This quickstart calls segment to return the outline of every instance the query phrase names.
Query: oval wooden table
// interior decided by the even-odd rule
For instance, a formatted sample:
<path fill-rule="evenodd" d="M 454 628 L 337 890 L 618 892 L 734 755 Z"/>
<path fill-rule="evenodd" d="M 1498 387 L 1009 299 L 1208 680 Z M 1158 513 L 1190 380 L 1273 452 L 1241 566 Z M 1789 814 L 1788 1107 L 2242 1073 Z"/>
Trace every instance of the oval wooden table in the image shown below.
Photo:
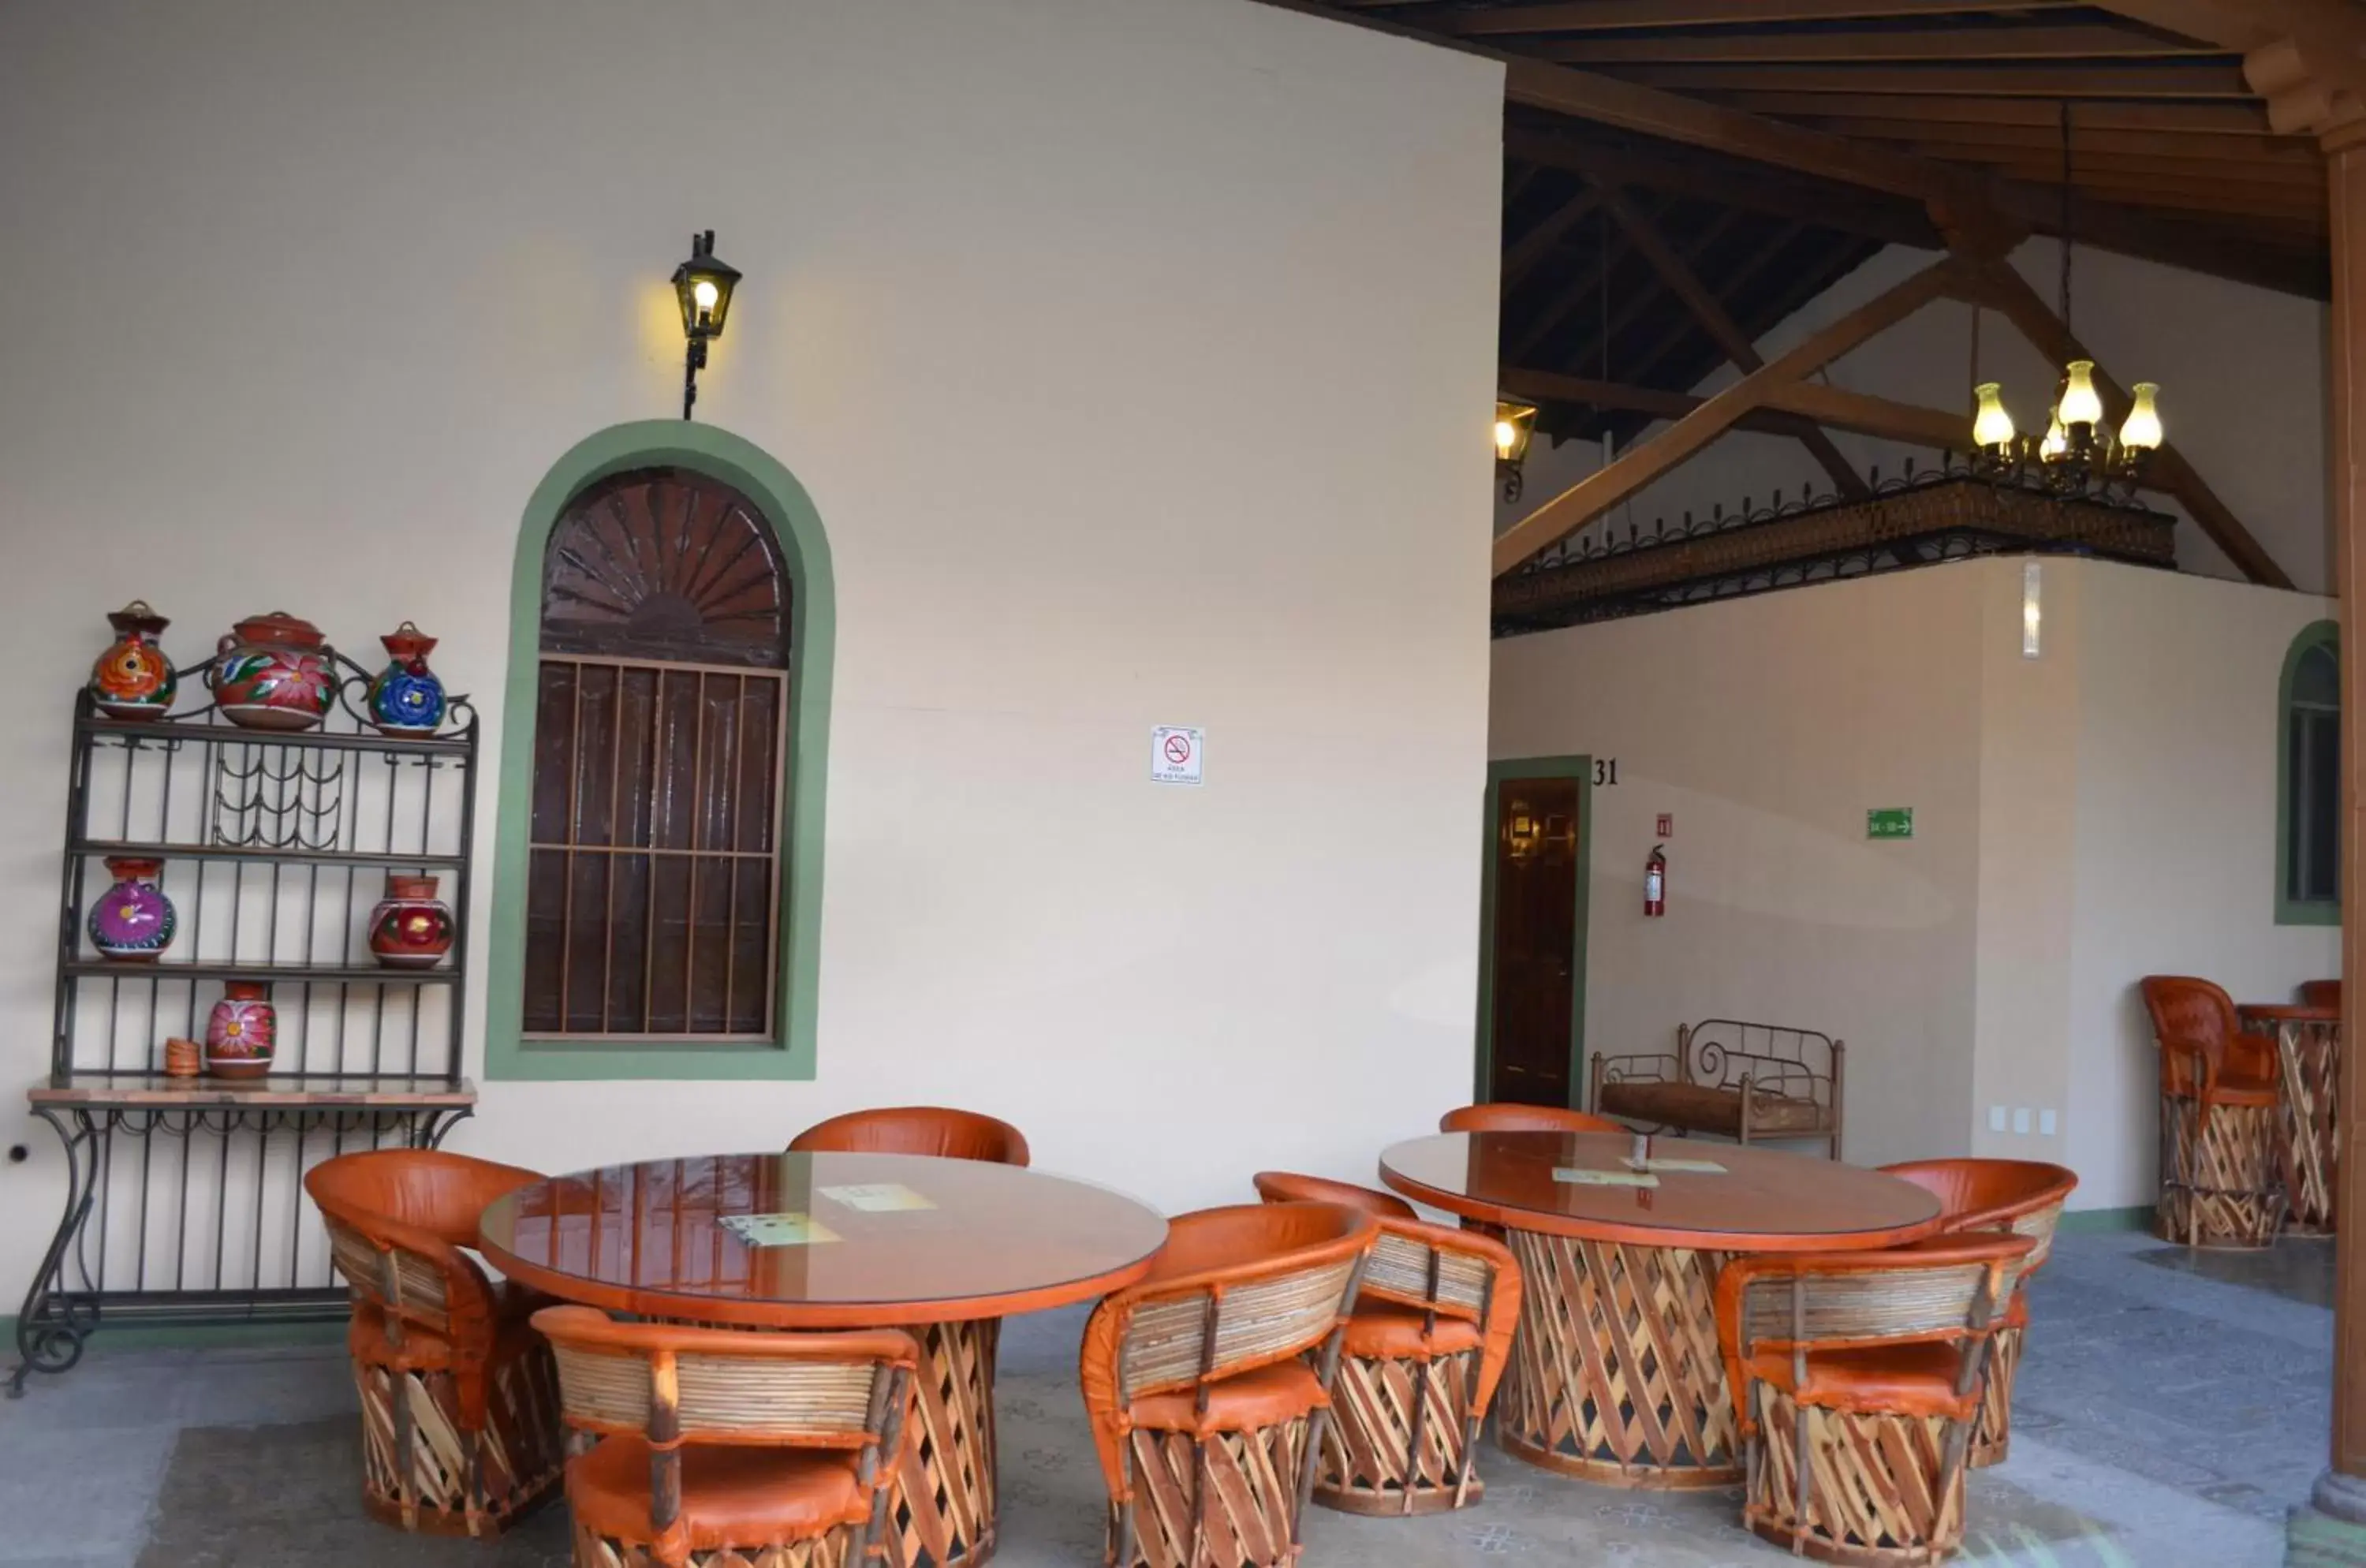
<path fill-rule="evenodd" d="M 1380 1157 L 1381 1179 L 1414 1201 L 1502 1229 L 1525 1274 L 1520 1325 L 1495 1406 L 1499 1443 L 1517 1458 L 1599 1483 L 1666 1489 L 1729 1485 L 1742 1475 L 1736 1415 L 1718 1342 L 1713 1293 L 1718 1270 L 1733 1253 L 1831 1250 L 1905 1243 L 1936 1232 L 1942 1216 L 1936 1198 L 1902 1179 L 1832 1161 L 1729 1144 L 1654 1137 L 1651 1157 L 1715 1162 L 1721 1174 L 1659 1171 L 1657 1188 L 1583 1185 L 1556 1178 L 1557 1170 L 1623 1171 L 1634 1140 L 1625 1134 L 1533 1133 L 1439 1134 L 1392 1145 Z"/>
<path fill-rule="evenodd" d="M 702 1156 L 608 1168 L 535 1182 L 494 1202 L 479 1224 L 484 1253 L 504 1272 L 556 1297 L 641 1316 L 747 1327 L 797 1329 L 905 1326 L 921 1342 L 923 1359 L 889 1548 L 903 1568 L 947 1568 L 985 1562 L 996 1541 L 995 1357 L 1000 1317 L 1093 1298 L 1143 1278 L 1166 1238 L 1166 1222 L 1151 1209 L 1104 1188 L 1019 1167 L 929 1156 L 842 1153 Z"/>

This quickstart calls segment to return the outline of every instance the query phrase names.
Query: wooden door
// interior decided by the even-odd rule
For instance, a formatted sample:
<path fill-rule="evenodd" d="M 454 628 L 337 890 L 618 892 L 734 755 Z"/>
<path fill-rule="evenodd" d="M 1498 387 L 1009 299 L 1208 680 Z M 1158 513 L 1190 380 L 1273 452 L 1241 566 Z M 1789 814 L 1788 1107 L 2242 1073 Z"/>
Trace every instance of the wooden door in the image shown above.
<path fill-rule="evenodd" d="M 1572 1045 L 1579 987 L 1577 923 L 1581 780 L 1572 777 L 1503 780 L 1498 788 L 1494 841 L 1490 1100 L 1559 1106 L 1572 1105 Z"/>

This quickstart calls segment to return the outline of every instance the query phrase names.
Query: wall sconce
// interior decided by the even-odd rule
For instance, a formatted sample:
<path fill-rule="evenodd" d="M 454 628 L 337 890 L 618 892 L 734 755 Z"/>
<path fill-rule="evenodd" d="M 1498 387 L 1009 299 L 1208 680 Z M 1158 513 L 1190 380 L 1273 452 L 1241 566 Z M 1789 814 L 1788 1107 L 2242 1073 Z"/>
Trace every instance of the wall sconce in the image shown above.
<path fill-rule="evenodd" d="M 1535 407 L 1499 399 L 1495 410 L 1493 438 L 1497 475 L 1505 502 L 1518 501 L 1523 491 L 1523 467 L 1538 411 Z"/>
<path fill-rule="evenodd" d="M 696 397 L 695 374 L 707 364 L 707 344 L 723 333 L 733 293 L 742 274 L 714 257 L 714 231 L 693 235 L 692 256 L 676 267 L 671 280 L 680 302 L 687 343 L 682 418 L 689 421 Z"/>

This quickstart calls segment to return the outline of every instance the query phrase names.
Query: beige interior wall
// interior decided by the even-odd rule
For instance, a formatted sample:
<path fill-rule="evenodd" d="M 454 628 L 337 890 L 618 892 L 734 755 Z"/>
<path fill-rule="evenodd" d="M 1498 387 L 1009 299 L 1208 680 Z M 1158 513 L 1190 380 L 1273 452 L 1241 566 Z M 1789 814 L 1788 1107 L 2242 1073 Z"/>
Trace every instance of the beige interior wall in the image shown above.
<path fill-rule="evenodd" d="M 0 6 L 0 610 L 17 699 L 0 787 L 0 1085 L 11 1099 L 47 1071 L 69 699 L 107 637 L 103 614 L 140 594 L 175 618 L 167 646 L 193 661 L 237 615 L 284 606 L 356 650 L 408 615 L 442 638 L 437 666 L 477 699 L 498 752 L 511 557 L 523 506 L 549 465 L 588 433 L 677 410 L 683 344 L 666 277 L 698 227 L 747 275 L 697 412 L 765 447 L 811 491 L 836 558 L 838 637 L 815 1083 L 493 1083 L 451 1147 L 546 1168 L 780 1144 L 816 1118 L 865 1104 L 943 1100 L 1016 1119 L 1047 1168 L 1111 1181 L 1171 1209 L 1247 1197 L 1250 1172 L 1272 1165 L 1369 1179 L 1373 1155 L 1468 1092 L 1486 685 L 1486 449 L 1473 437 L 1493 382 L 1502 98 L 1496 64 L 1238 0 L 810 0 L 794 4 L 297 0 Z M 14 1311 L 64 1191 L 60 1153 L 17 1103 L 0 1103 L 0 1138 L 36 1156 L 0 1168 L 0 1312 Z M 1151 728 L 1205 726 L 1208 784 L 1194 792 L 1149 783 Z"/>
<path fill-rule="evenodd" d="M 1973 563 L 1771 594 L 1497 642 L 1489 749 L 1496 759 L 1582 752 L 1619 761 L 1618 785 L 1594 789 L 1585 1027 L 1589 1053 L 1669 1050 L 1678 1023 L 1718 1016 L 1817 1028 L 1848 1042 L 1847 1158 L 1871 1163 L 1961 1148 L 1970 1113 L 1976 1007 L 1973 948 L 1979 882 L 1981 664 L 1976 653 L 1991 563 Z M 1644 919 L 1639 883 L 1659 813 L 1673 815 L 1666 916 Z M 1912 807 L 1916 835 L 1907 841 L 1867 841 L 1867 808 Z"/>
<path fill-rule="evenodd" d="M 2278 696 L 2282 660 L 2295 634 L 2336 612 L 2329 600 L 2090 562 L 2082 570 L 2079 671 L 2081 723 L 2076 840 L 2076 931 L 2070 967 L 2068 1162 L 2081 1174 L 2079 1207 L 2126 1207 L 2151 1203 L 2157 1173 L 2158 1059 L 2135 987 L 2147 973 L 2193 974 L 2218 981 L 2239 1001 L 2290 1001 L 2299 982 L 2338 973 L 2338 928 L 2274 924 Z"/>

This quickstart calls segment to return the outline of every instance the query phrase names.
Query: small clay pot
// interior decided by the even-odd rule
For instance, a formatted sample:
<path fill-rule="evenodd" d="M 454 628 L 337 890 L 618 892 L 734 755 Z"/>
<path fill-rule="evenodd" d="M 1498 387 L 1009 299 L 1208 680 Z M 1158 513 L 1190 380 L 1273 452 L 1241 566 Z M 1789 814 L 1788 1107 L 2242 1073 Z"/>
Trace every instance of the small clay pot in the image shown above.
<path fill-rule="evenodd" d="M 421 633 L 414 624 L 405 620 L 397 630 L 379 638 L 392 660 L 371 682 L 366 694 L 366 709 L 373 723 L 383 733 L 393 738 L 422 738 L 433 736 L 445 716 L 447 702 L 442 682 L 427 665 L 427 656 L 436 645 L 436 639 Z"/>
<path fill-rule="evenodd" d="M 272 1066 L 276 1038 L 276 1010 L 267 998 L 268 987 L 263 982 L 233 980 L 224 982 L 224 997 L 214 1005 L 208 1020 L 205 1043 L 205 1066 L 208 1072 L 222 1078 L 256 1078 L 267 1075 Z"/>
<path fill-rule="evenodd" d="M 243 619 L 220 639 L 217 659 L 205 676 L 223 716 L 235 724 L 253 728 L 285 731 L 309 729 L 320 724 L 329 706 L 332 686 L 330 653 L 318 626 L 279 610 Z"/>
<path fill-rule="evenodd" d="M 137 599 L 107 617 L 118 637 L 95 662 L 87 686 L 94 706 L 111 717 L 132 720 L 162 718 L 170 713 L 176 694 L 177 676 L 170 661 L 154 640 L 171 623 Z"/>
<path fill-rule="evenodd" d="M 389 874 L 386 885 L 386 897 L 373 908 L 369 922 L 368 946 L 382 965 L 410 969 L 432 967 L 442 962 L 452 947 L 456 927 L 450 908 L 435 897 L 439 880 L 434 876 Z"/>
<path fill-rule="evenodd" d="M 157 884 L 163 870 L 162 861 L 133 857 L 109 857 L 104 863 L 116 880 L 91 903 L 85 925 L 94 947 L 106 958 L 121 962 L 153 962 L 171 944 L 178 921 L 173 903 Z"/>

